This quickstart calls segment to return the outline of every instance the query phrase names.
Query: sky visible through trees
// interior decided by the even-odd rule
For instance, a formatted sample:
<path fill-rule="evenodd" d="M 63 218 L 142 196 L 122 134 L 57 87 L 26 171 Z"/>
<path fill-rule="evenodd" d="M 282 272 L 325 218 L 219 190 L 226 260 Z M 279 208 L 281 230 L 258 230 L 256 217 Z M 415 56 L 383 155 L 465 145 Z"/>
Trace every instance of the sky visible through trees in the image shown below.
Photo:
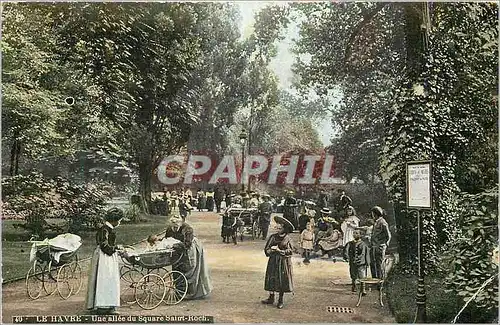
<path fill-rule="evenodd" d="M 293 93 L 292 84 L 293 77 L 292 66 L 295 60 L 295 56 L 291 51 L 294 39 L 298 37 L 298 21 L 291 21 L 285 32 L 285 39 L 277 43 L 278 50 L 277 55 L 272 61 L 270 66 L 279 79 L 279 84 L 282 89 L 290 91 Z M 254 21 L 254 15 L 260 10 L 270 5 L 282 5 L 290 2 L 283 1 L 273 2 L 252 2 L 240 1 L 238 5 L 241 17 L 240 30 L 243 37 L 247 37 L 252 32 Z M 316 123 L 315 127 L 318 132 L 323 145 L 328 147 L 331 143 L 331 140 L 334 134 L 334 130 L 331 121 L 331 116 L 329 113 L 327 117 Z"/>

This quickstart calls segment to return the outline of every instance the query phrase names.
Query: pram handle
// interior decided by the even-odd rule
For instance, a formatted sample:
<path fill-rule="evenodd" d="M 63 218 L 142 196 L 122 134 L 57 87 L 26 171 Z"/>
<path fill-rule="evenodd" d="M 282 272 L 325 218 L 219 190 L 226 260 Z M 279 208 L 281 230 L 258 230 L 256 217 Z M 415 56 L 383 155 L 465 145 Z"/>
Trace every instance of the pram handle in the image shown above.
<path fill-rule="evenodd" d="M 135 250 L 135 247 L 128 245 L 119 245 L 124 249 L 128 249 Z"/>

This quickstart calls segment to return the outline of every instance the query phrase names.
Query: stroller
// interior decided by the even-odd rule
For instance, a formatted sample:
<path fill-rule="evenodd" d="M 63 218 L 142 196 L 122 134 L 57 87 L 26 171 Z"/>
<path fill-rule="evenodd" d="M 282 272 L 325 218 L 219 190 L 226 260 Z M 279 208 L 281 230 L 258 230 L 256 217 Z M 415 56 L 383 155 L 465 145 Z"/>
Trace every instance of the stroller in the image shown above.
<path fill-rule="evenodd" d="M 26 288 L 28 296 L 32 299 L 39 299 L 43 290 L 48 297 L 57 291 L 60 297 L 65 300 L 79 292 L 83 283 L 83 278 L 82 269 L 79 263 L 77 253 L 82 244 L 79 236 L 67 233 L 58 236 L 52 239 L 46 239 L 42 241 L 37 241 L 32 238 L 27 242 L 33 243 L 30 255 L 30 263 L 34 263 L 26 275 Z"/>
<path fill-rule="evenodd" d="M 224 243 L 230 243 L 230 237 L 235 246 L 237 243 L 237 238 L 238 228 L 242 226 L 242 221 L 237 214 L 231 213 L 229 208 L 222 216 L 221 236 Z"/>
<path fill-rule="evenodd" d="M 174 305 L 183 300 L 187 293 L 188 287 L 187 279 L 183 273 L 172 269 L 173 266 L 182 264 L 186 257 L 183 250 L 166 248 L 161 250 L 139 253 L 120 252 L 120 256 L 124 264 L 120 270 L 120 277 L 123 282 L 121 295 L 123 300 L 127 303 L 133 304 L 136 303 L 142 308 L 148 310 L 156 308 L 163 302 L 169 305 Z M 133 247 L 128 246 L 127 248 L 133 249 Z"/>

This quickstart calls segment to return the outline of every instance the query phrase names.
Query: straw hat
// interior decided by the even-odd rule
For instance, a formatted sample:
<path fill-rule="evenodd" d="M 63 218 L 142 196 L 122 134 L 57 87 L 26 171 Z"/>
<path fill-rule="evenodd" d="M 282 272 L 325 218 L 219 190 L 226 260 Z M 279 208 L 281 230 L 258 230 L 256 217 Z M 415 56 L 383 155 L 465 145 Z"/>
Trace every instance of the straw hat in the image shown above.
<path fill-rule="evenodd" d="M 330 209 L 326 208 L 321 208 L 323 209 L 319 212 L 326 214 L 330 214 L 331 213 Z"/>
<path fill-rule="evenodd" d="M 384 211 L 381 207 L 377 206 L 374 206 L 371 210 L 374 214 L 378 216 L 382 216 L 384 215 Z"/>
<path fill-rule="evenodd" d="M 275 217 L 274 215 L 274 220 L 277 224 L 281 224 L 283 225 L 288 224 L 291 228 L 292 231 L 296 230 L 295 229 L 294 225 L 287 219 L 281 216 L 277 215 Z"/>

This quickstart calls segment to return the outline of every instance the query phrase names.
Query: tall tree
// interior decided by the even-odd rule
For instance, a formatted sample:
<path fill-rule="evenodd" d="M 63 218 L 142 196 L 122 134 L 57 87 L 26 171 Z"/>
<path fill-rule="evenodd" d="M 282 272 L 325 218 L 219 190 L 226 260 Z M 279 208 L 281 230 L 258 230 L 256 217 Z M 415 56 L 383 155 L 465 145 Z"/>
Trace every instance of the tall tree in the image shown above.
<path fill-rule="evenodd" d="M 200 22 L 207 25 L 200 29 L 205 34 L 201 35 L 201 50 L 203 54 L 203 64 L 198 66 L 195 73 L 197 85 L 200 89 L 199 104 L 196 111 L 200 118 L 192 127 L 188 147 L 188 151 L 210 151 L 214 154 L 221 155 L 225 152 L 227 145 L 227 133 L 230 127 L 234 122 L 234 114 L 244 103 L 243 91 L 244 85 L 241 78 L 247 68 L 248 55 L 245 50 L 245 46 L 239 32 L 239 15 L 236 5 L 227 3 L 202 4 L 198 6 L 207 6 L 212 9 L 206 11 L 206 16 Z"/>
<path fill-rule="evenodd" d="M 71 156 L 78 147 L 78 135 L 71 131 L 71 124 L 70 112 L 81 109 L 87 105 L 87 101 L 65 102 L 67 98 L 85 97 L 89 95 L 85 80 L 77 79 L 73 74 L 74 66 L 58 64 L 55 50 L 58 45 L 51 31 L 53 20 L 45 15 L 42 7 L 31 4 L 2 4 L 2 55 L 2 88 L 3 98 L 2 121 L 2 138 L 5 147 L 9 147 L 8 162 L 10 175 L 19 174 L 23 159 L 27 164 L 40 161 L 48 157 Z"/>
<path fill-rule="evenodd" d="M 124 160 L 137 171 L 140 181 L 140 193 L 147 212 L 151 196 L 152 178 L 154 169 L 165 155 L 174 152 L 185 145 L 188 139 L 191 125 L 196 119 L 193 113 L 197 88 L 191 87 L 192 73 L 200 63 L 201 56 L 199 32 L 202 25 L 197 19 L 198 15 L 202 16 L 208 7 L 188 3 L 108 4 L 58 4 L 51 8 L 56 20 L 58 39 L 64 50 L 59 54 L 80 68 L 81 75 L 90 76 L 100 90 L 99 117 L 109 122 L 110 134 L 95 148 Z"/>
<path fill-rule="evenodd" d="M 424 222 L 425 246 L 427 265 L 435 266 L 438 248 L 451 241 L 452 232 L 456 230 L 458 189 L 456 179 L 457 157 L 472 140 L 484 135 L 488 125 L 483 117 L 495 115 L 491 92 L 492 86 L 497 84 L 495 50 L 493 50 L 498 32 L 494 22 L 496 4 L 459 4 L 369 3 L 331 4 L 300 4 L 295 7 L 306 17 L 302 25 L 301 37 L 297 44 L 298 62 L 296 68 L 303 86 L 314 86 L 325 93 L 332 85 L 339 86 L 344 98 L 337 117 L 342 130 L 341 137 L 355 149 L 369 143 L 369 147 L 361 151 L 369 157 L 378 157 L 380 171 L 391 199 L 395 203 L 399 233 L 402 262 L 407 266 L 415 266 L 416 224 L 405 209 L 405 161 L 428 158 L 433 160 L 435 173 L 433 177 L 435 210 Z M 465 50 L 473 52 L 474 60 L 466 59 Z M 352 155 L 348 158 L 360 163 L 360 155 Z"/>

